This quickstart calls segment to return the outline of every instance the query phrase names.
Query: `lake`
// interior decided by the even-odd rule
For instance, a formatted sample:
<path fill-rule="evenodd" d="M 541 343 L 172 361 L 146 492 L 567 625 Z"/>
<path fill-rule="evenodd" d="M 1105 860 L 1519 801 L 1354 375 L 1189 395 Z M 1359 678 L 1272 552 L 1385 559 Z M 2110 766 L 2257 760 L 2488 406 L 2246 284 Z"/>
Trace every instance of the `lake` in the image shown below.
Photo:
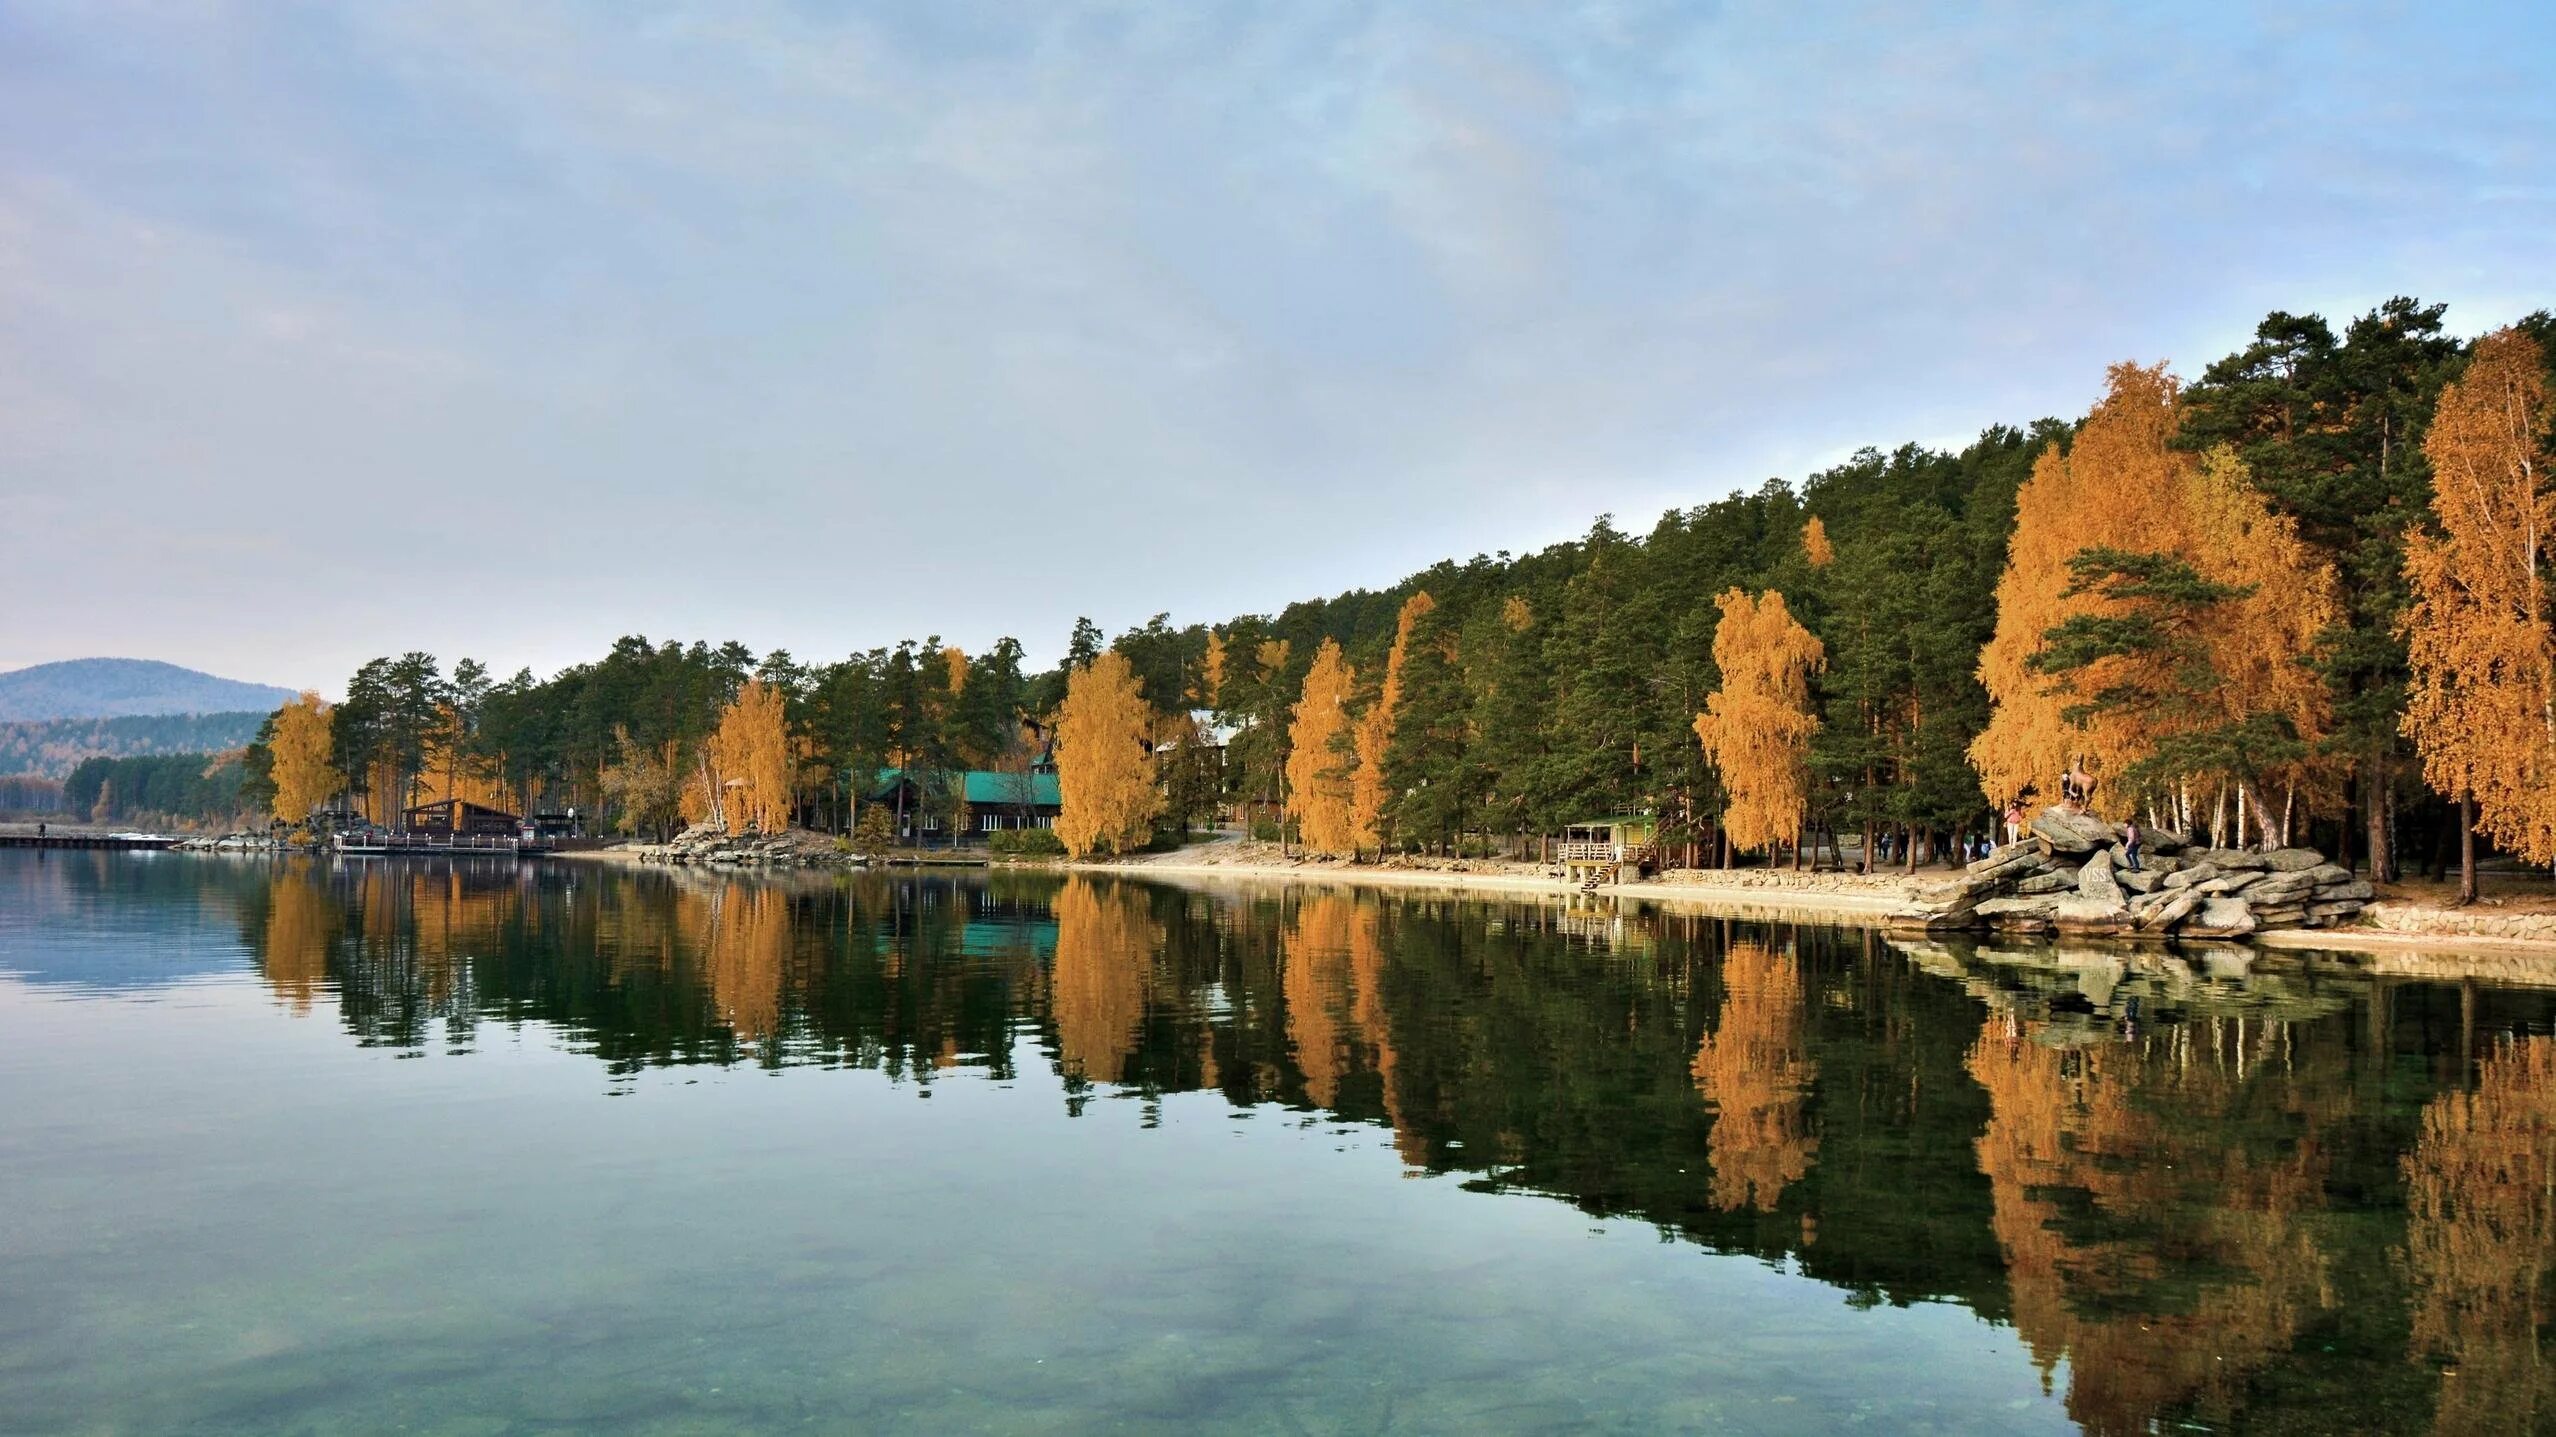
<path fill-rule="evenodd" d="M 574 864 L 341 861 L 0 852 L 0 1432 L 1591 1432 L 2550 1431 L 2556 1419 L 2556 991 L 2372 977 L 2324 954 L 1912 944 L 1850 927 L 1739 922 L 1625 905 L 1249 885 L 1191 888 L 1076 876 L 882 873 L 766 879 Z"/>

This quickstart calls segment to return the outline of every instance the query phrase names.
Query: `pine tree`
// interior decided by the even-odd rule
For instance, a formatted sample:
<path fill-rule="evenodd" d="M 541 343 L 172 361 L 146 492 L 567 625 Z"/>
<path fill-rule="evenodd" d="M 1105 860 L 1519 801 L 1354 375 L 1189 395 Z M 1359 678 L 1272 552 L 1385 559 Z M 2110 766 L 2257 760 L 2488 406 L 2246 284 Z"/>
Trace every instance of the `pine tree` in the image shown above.
<path fill-rule="evenodd" d="M 1404 673 L 1415 625 L 1436 607 L 1427 591 L 1418 591 L 1405 601 L 1399 612 L 1396 631 L 1377 698 L 1355 724 L 1354 744 L 1358 760 L 1352 783 L 1352 824 L 1359 849 L 1381 851 L 1389 791 L 1385 764 L 1403 697 Z"/>
<path fill-rule="evenodd" d="M 2474 829 L 2534 864 L 2556 863 L 2556 610 L 2551 610 L 2549 568 L 2556 545 L 2556 485 L 2546 439 L 2556 408 L 2551 408 L 2544 355 L 2534 339 L 2508 328 L 2483 337 L 2465 374 L 2443 391 L 2424 446 L 2434 474 L 2433 532 L 2416 532 L 2407 542 L 2407 569 L 2416 599 L 2405 621 L 2414 684 L 2403 727 L 2421 753 L 2426 782 L 2474 812 Z M 2472 851 L 2462 856 L 2462 901 L 2474 899 Z"/>
<path fill-rule="evenodd" d="M 1155 716 L 1142 697 L 1132 665 L 1124 655 L 1114 651 L 1097 654 L 1088 665 L 1071 673 L 1056 727 L 1056 749 L 1062 805 L 1055 832 L 1071 856 L 1129 852 L 1144 845 L 1162 805 L 1150 746 Z"/>
<path fill-rule="evenodd" d="M 2203 458 L 2175 446 L 2180 414 L 2177 383 L 2164 367 L 2122 364 L 2110 371 L 2110 389 L 2066 452 L 2050 445 L 2019 494 L 1992 637 L 1977 668 L 1991 703 L 1990 720 L 1969 748 L 1988 795 L 1998 803 L 2055 788 L 2058 775 L 2079 762 L 2101 777 L 2096 806 L 2117 816 L 2162 788 L 2181 803 L 2191 801 L 2190 780 L 2217 779 L 2273 834 L 2278 831 L 2265 800 L 2275 784 L 2287 796 L 2317 781 L 2329 702 L 2306 662 L 2338 611 L 2331 569 L 2298 543 L 2295 522 L 2271 512 L 2238 459 L 2222 448 Z M 2150 558 L 2211 587 L 2217 660 L 2204 674 L 2179 646 L 2087 640 L 2089 629 L 2136 627 L 2135 605 L 2114 583 L 2078 563 L 2087 553 Z M 2279 737 L 2281 753 L 2261 764 L 2194 736 L 2213 729 L 2255 736 L 2244 752 L 2264 756 L 2266 737 Z"/>

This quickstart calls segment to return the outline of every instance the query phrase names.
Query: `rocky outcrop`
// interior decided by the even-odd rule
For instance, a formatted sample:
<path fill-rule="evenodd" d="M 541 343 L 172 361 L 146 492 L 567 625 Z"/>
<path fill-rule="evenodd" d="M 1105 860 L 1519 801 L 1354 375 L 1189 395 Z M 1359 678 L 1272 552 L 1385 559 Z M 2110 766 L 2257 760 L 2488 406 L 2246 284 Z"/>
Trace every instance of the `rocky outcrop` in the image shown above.
<path fill-rule="evenodd" d="M 642 861 L 673 864 L 730 867 L 790 867 L 857 866 L 868 862 L 831 836 L 795 830 L 774 834 L 729 835 L 723 827 L 711 824 L 696 824 L 665 844 L 641 850 Z"/>
<path fill-rule="evenodd" d="M 2142 867 L 2132 871 L 2117 828 L 2091 815 L 2053 806 L 2034 818 L 2026 838 L 1993 850 L 1950 881 L 1923 891 L 1900 923 L 1933 931 L 1981 929 L 2004 933 L 2239 938 L 2273 927 L 2323 928 L 2354 922 L 2374 894 L 2372 887 L 2312 849 L 2288 847 L 2264 851 L 2194 847 L 2180 834 L 2155 829 L 2143 832 Z"/>

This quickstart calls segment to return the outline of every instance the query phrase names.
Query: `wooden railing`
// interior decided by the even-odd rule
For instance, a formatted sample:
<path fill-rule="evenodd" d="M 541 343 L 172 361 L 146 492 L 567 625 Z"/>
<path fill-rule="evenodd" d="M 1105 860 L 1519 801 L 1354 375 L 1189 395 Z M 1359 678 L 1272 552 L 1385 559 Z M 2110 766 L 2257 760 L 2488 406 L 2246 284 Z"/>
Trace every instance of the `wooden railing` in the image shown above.
<path fill-rule="evenodd" d="M 1556 856 L 1562 863 L 1594 863 L 1635 864 L 1648 861 L 1654 852 L 1652 845 L 1621 844 L 1577 841 L 1565 841 L 1556 846 Z"/>

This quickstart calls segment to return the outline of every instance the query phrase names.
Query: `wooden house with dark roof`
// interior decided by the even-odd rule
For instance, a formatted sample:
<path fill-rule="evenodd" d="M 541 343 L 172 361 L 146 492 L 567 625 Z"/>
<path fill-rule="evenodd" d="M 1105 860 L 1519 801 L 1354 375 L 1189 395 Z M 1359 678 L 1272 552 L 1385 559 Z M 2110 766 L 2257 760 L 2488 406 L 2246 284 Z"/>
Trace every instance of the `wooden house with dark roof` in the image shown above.
<path fill-rule="evenodd" d="M 407 832 L 440 836 L 496 837 L 518 837 L 524 827 L 520 815 L 455 798 L 418 805 L 402 811 L 402 827 Z"/>

